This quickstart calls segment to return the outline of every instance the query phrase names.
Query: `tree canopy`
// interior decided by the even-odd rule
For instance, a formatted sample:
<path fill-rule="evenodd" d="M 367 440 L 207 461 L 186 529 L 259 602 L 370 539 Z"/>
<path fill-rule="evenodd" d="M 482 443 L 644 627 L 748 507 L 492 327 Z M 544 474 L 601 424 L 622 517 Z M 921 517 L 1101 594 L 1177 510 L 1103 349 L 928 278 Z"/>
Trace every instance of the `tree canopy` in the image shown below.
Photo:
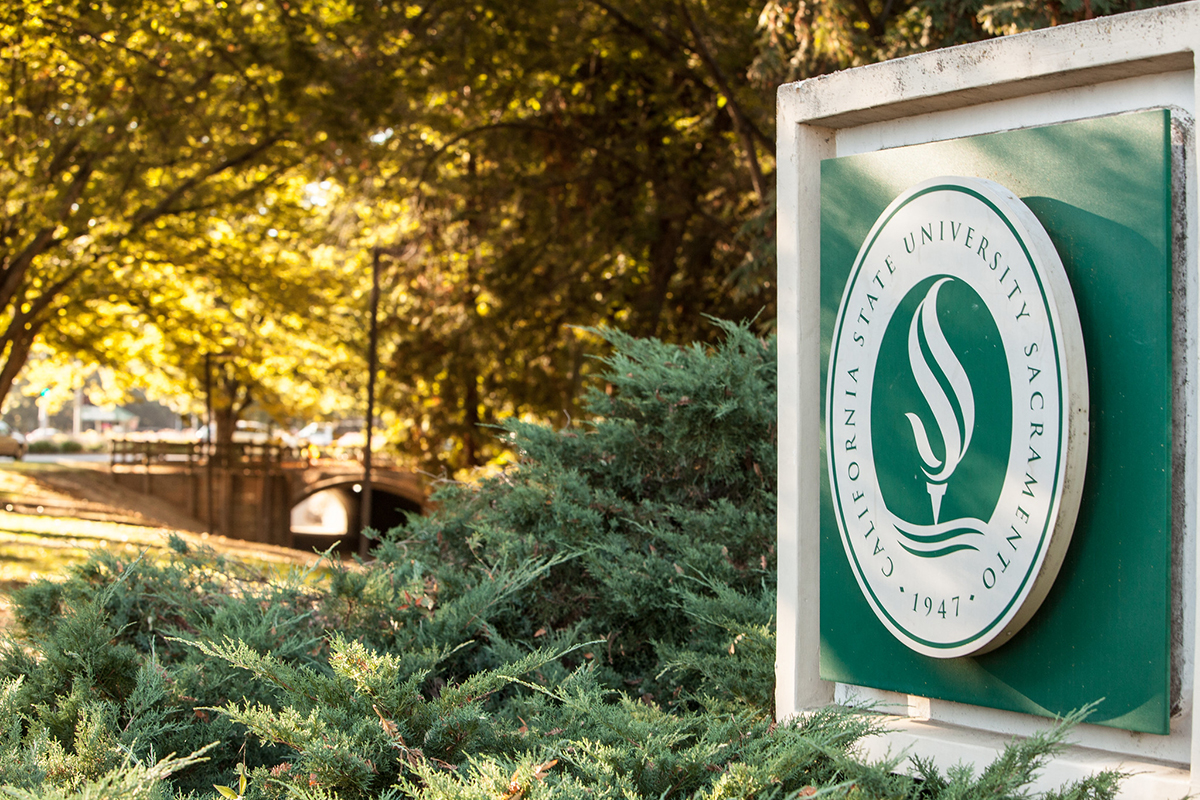
<path fill-rule="evenodd" d="M 225 0 L 15 0 L 0 9 L 0 400 L 7 396 L 35 344 L 69 358 L 107 364 L 156 395 L 200 397 L 206 355 L 220 355 L 219 409 L 234 416 L 252 403 L 279 419 L 361 414 L 369 265 L 376 252 L 383 267 L 381 398 L 393 446 L 417 462 L 454 468 L 482 463 L 502 448 L 477 427 L 509 416 L 568 417 L 602 343 L 580 326 L 611 326 L 676 342 L 709 337 L 706 315 L 774 321 L 774 87 L 781 82 L 906 53 L 1137 7 L 1137 0 L 983 2 L 979 0 L 676 0 L 650 4 L 619 0 L 343 0 Z"/>

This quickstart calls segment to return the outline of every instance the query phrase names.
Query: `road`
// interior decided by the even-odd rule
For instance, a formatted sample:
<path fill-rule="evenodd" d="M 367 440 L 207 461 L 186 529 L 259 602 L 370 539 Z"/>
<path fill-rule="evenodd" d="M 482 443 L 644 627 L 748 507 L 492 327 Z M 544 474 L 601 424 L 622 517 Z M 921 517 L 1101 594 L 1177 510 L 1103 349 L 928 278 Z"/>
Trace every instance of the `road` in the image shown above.
<path fill-rule="evenodd" d="M 110 461 L 110 454 L 106 453 L 74 453 L 70 454 L 54 453 L 31 453 L 26 455 L 24 460 L 33 463 L 60 463 L 67 464 L 85 462 L 102 463 Z"/>

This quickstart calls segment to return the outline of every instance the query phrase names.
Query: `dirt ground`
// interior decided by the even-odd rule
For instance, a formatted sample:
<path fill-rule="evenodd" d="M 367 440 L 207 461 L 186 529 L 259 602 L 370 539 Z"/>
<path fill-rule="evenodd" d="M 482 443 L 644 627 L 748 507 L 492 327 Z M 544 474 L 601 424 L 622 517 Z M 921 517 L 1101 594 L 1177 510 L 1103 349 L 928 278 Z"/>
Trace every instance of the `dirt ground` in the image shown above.
<path fill-rule="evenodd" d="M 316 559 L 312 553 L 206 534 L 204 524 L 188 516 L 169 503 L 113 484 L 109 476 L 107 463 L 28 463 L 0 462 L 0 631 L 11 624 L 11 611 L 5 593 L 40 577 L 51 577 L 66 566 L 86 559 L 88 551 L 97 547 L 131 552 L 164 547 L 171 532 L 196 545 L 203 545 L 228 554 L 256 561 L 284 565 L 308 565 Z"/>

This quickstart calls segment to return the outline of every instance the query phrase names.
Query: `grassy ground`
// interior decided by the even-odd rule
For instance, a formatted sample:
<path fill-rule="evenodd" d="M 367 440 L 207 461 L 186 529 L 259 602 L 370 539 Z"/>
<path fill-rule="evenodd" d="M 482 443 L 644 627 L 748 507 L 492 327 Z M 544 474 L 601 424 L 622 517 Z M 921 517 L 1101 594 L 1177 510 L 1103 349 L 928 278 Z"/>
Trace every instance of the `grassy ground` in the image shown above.
<path fill-rule="evenodd" d="M 85 561 L 91 551 L 100 548 L 131 554 L 146 550 L 150 556 L 165 551 L 168 536 L 175 533 L 191 543 L 234 554 L 249 561 L 285 567 L 312 563 L 313 554 L 206 534 L 201 522 L 181 514 L 169 504 L 114 485 L 107 475 L 107 465 L 81 464 L 4 462 L 0 464 L 0 629 L 11 623 L 7 593 L 34 580 L 62 575 L 68 566 Z"/>

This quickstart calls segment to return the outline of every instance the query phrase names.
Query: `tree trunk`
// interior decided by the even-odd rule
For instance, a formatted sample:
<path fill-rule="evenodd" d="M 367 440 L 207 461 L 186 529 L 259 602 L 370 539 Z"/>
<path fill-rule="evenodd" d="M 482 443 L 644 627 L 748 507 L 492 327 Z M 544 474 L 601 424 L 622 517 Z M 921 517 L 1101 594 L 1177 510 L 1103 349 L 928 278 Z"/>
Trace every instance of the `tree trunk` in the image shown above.
<path fill-rule="evenodd" d="M 463 438 L 464 448 L 464 466 L 471 468 L 479 466 L 478 448 L 476 439 L 480 422 L 478 409 L 479 403 L 478 389 L 475 375 L 470 373 L 467 377 L 466 391 L 464 403 L 465 419 L 465 429 Z"/>
<path fill-rule="evenodd" d="M 27 360 L 32 345 L 43 324 L 39 323 L 27 330 L 20 324 L 17 331 L 8 331 L 0 342 L 0 350 L 3 354 L 3 365 L 0 369 L 0 405 L 11 390 L 14 382 Z"/>

